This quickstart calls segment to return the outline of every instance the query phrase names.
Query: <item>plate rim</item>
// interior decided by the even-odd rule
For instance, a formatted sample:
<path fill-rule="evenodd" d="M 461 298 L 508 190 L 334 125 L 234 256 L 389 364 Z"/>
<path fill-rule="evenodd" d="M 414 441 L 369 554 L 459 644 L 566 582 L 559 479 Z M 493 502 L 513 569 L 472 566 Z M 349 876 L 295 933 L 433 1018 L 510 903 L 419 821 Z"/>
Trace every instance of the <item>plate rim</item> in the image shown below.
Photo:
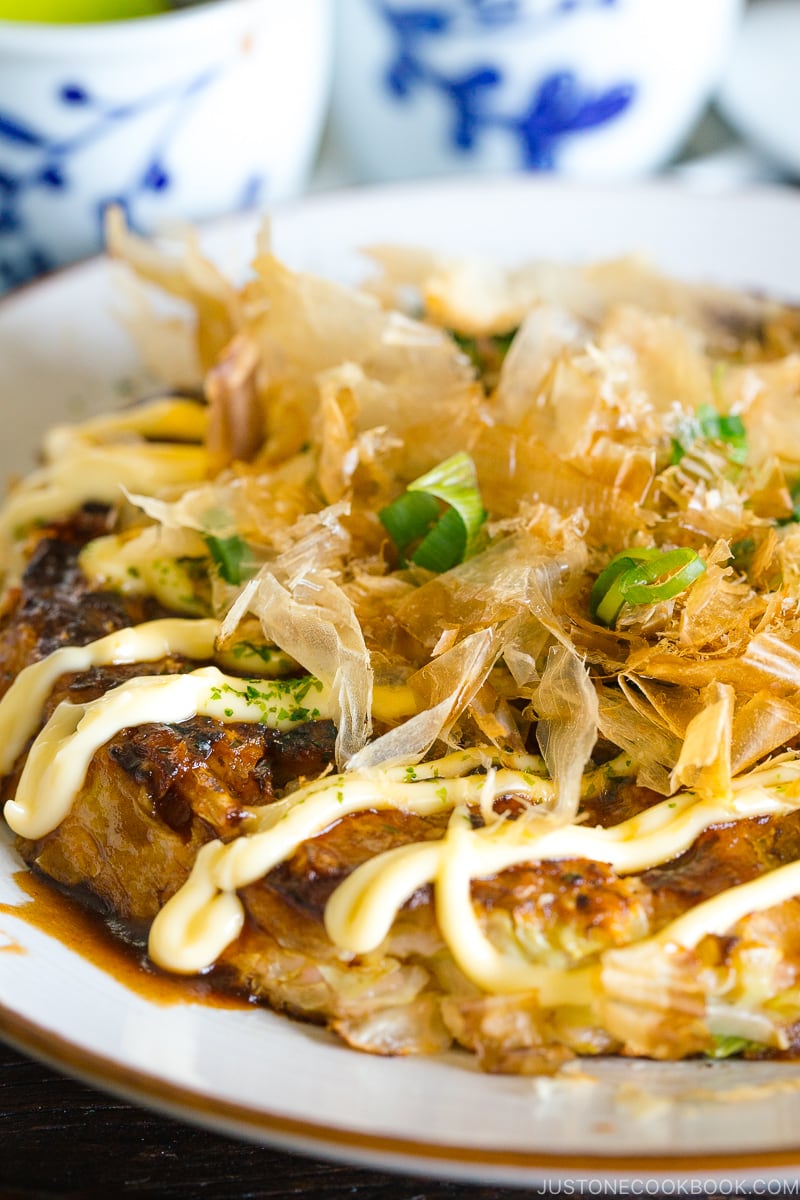
<path fill-rule="evenodd" d="M 667 1180 L 680 1174 L 728 1180 L 762 1170 L 783 1170 L 800 1167 L 800 1142 L 796 1149 L 682 1155 L 648 1154 L 637 1155 L 556 1153 L 418 1141 L 409 1138 L 336 1127 L 238 1103 L 164 1079 L 135 1067 L 122 1065 L 18 1014 L 0 1002 L 0 1034 L 9 1044 L 79 1080 L 183 1120 L 226 1134 L 284 1149 L 317 1154 L 350 1162 L 359 1161 L 374 1167 L 432 1172 L 445 1177 L 465 1176 L 464 1168 L 488 1168 L 482 1179 L 508 1182 L 510 1175 L 527 1184 L 601 1174 Z"/>
<path fill-rule="evenodd" d="M 250 223 L 256 228 L 265 218 L 272 226 L 287 218 L 291 220 L 318 209 L 334 208 L 354 201 L 358 204 L 404 196 L 407 200 L 430 192 L 483 193 L 510 191 L 549 192 L 553 195 L 594 195 L 647 198 L 666 198 L 704 206 L 709 203 L 741 204 L 756 203 L 784 205 L 800 209 L 800 192 L 786 183 L 763 181 L 741 183 L 697 181 L 688 180 L 678 173 L 629 181 L 604 180 L 584 182 L 552 175 L 521 174 L 488 172 L 479 176 L 462 174 L 407 178 L 381 183 L 357 184 L 346 183 L 278 201 L 261 210 L 251 208 L 191 223 L 165 222 L 144 235 L 155 240 L 175 241 L 186 229 L 198 234 L 201 246 L 206 238 L 224 234 Z M 17 301 L 24 302 L 34 293 L 58 286 L 66 279 L 113 267 L 119 262 L 105 250 L 52 268 L 0 294 L 0 312 L 3 316 Z M 353 246 L 348 249 L 357 254 L 360 248 Z"/>

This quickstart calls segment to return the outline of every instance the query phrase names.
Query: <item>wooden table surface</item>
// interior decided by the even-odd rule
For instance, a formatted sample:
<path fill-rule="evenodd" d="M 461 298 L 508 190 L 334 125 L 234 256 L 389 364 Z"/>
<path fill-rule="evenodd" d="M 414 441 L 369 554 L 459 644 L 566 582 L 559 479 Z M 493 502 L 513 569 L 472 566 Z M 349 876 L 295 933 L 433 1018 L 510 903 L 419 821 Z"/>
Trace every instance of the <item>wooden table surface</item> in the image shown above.
<path fill-rule="evenodd" d="M 237 1141 L 151 1113 L 65 1077 L 0 1043 L 0 1200 L 49 1200 L 56 1197 L 72 1200 L 114 1200 L 118 1197 L 148 1197 L 160 1200 L 276 1200 L 281 1197 L 314 1200 L 478 1200 L 512 1200 L 539 1194 L 535 1189 L 523 1192 L 490 1186 L 481 1187 L 385 1173 L 290 1154 Z"/>

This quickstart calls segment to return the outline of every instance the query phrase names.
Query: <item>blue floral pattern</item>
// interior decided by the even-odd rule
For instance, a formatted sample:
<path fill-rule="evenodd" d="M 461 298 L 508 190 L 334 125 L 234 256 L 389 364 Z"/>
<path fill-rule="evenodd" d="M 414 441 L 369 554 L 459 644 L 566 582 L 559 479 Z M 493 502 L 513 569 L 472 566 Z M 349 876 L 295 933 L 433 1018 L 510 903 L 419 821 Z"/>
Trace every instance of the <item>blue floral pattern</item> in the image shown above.
<path fill-rule="evenodd" d="M 130 224 L 136 227 L 137 204 L 146 196 L 152 198 L 168 193 L 174 182 L 169 160 L 171 143 L 191 112 L 199 96 L 208 90 L 226 69 L 219 63 L 188 79 L 174 83 L 131 100 L 117 101 L 96 95 L 76 79 L 65 82 L 57 89 L 57 107 L 73 119 L 74 131 L 66 136 L 54 137 L 12 113 L 0 111 L 0 288 L 13 286 L 55 265 L 27 226 L 26 203 L 38 191 L 66 194 L 70 189 L 72 173 L 82 152 L 114 136 L 115 132 L 133 120 L 146 115 L 157 116 L 156 132 L 142 161 L 133 164 L 129 175 L 112 194 L 99 194 L 93 201 L 99 243 L 104 210 L 111 202 L 123 206 Z M 239 207 L 254 207 L 261 198 L 266 181 L 260 176 L 252 176 L 243 183 Z"/>
<path fill-rule="evenodd" d="M 500 66 L 484 61 L 457 75 L 442 73 L 425 56 L 427 46 L 451 33 L 461 21 L 468 19 L 478 28 L 495 29 L 521 21 L 542 23 L 567 17 L 579 9 L 589 7 L 613 7 L 618 0 L 552 0 L 535 17 L 524 11 L 520 0 L 465 0 L 462 15 L 444 7 L 400 7 L 384 0 L 373 0 L 374 6 L 391 31 L 396 48 L 385 73 L 384 82 L 389 94 L 402 101 L 410 97 L 415 89 L 426 87 L 442 95 L 452 107 L 450 139 L 455 150 L 466 153 L 476 148 L 482 133 L 492 129 L 506 130 L 517 142 L 523 167 L 532 170 L 550 170 L 556 165 L 558 147 L 565 137 L 604 125 L 627 110 L 636 96 L 635 84 L 624 81 L 597 93 L 586 89 L 572 70 L 556 71 L 537 83 L 526 108 L 520 113 L 502 112 L 495 103 L 505 78 Z"/>

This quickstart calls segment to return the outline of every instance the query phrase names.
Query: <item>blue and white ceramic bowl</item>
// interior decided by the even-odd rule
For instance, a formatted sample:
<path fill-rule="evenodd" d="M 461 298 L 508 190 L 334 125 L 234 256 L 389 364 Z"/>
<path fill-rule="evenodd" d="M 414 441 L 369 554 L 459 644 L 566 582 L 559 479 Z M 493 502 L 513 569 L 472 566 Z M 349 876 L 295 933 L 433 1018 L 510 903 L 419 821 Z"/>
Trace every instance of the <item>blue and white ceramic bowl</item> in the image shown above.
<path fill-rule="evenodd" d="M 295 194 L 304 184 L 316 147 L 328 100 L 331 46 L 329 0 L 211 0 L 159 16 L 89 25 L 51 25 L 0 21 L 0 290 L 57 265 L 90 254 L 101 246 L 102 212 L 110 201 L 124 205 L 134 226 L 145 231 L 176 220 L 196 220 L 251 207 Z"/>
<path fill-rule="evenodd" d="M 467 171 L 550 170 L 582 178 L 623 180 L 659 167 L 676 151 L 702 110 L 719 74 L 741 7 L 741 0 L 339 0 L 338 52 L 334 107 L 338 140 L 363 179 L 385 179 Z"/>

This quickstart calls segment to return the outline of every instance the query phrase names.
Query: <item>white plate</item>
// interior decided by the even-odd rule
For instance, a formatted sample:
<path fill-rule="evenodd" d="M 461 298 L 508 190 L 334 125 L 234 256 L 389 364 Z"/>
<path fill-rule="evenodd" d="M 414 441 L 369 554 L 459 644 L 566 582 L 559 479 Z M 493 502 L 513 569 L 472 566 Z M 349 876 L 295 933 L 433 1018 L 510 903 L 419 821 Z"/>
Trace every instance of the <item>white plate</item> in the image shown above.
<path fill-rule="evenodd" d="M 749 7 L 737 35 L 716 99 L 725 118 L 738 132 L 772 161 L 796 175 L 800 174 L 800 127 L 797 116 L 800 99 L 800 76 L 797 69 L 797 53 L 800 42 L 800 7 L 792 0 L 761 0 Z"/>
<path fill-rule="evenodd" d="M 141 1102 L 243 1137 L 385 1167 L 398 1167 L 471 1179 L 523 1183 L 635 1179 L 650 1190 L 682 1180 L 727 1181 L 797 1179 L 800 1162 L 800 1064 L 585 1062 L 582 1074 L 553 1081 L 481 1075 L 467 1056 L 454 1053 L 438 1059 L 379 1059 L 352 1052 L 318 1030 L 262 1011 L 227 1011 L 194 1004 L 161 1008 L 14 915 L 0 912 L 0 941 L 19 943 L 25 954 L 0 953 L 0 1032 L 22 1047 L 82 1077 Z M 414 185 L 320 197 L 276 214 L 275 244 L 290 263 L 350 279 L 360 268 L 355 246 L 387 239 L 490 254 L 510 261 L 538 256 L 586 258 L 644 249 L 663 267 L 688 277 L 763 287 L 788 297 L 800 294 L 800 202 L 789 193 L 765 191 L 726 197 L 690 194 L 674 186 L 588 190 L 532 180 Z M 141 379 L 134 351 L 114 322 L 111 268 L 101 260 L 71 270 L 5 299 L 0 306 L 0 408 L 9 430 L 0 452 L 1 472 L 18 471 L 47 423 L 115 398 L 122 382 Z M 251 245 L 252 221 L 238 221 L 208 232 L 213 252 L 240 270 Z M 0 842 L 0 904 L 22 899 L 13 875 L 20 865 L 9 846 Z"/>

